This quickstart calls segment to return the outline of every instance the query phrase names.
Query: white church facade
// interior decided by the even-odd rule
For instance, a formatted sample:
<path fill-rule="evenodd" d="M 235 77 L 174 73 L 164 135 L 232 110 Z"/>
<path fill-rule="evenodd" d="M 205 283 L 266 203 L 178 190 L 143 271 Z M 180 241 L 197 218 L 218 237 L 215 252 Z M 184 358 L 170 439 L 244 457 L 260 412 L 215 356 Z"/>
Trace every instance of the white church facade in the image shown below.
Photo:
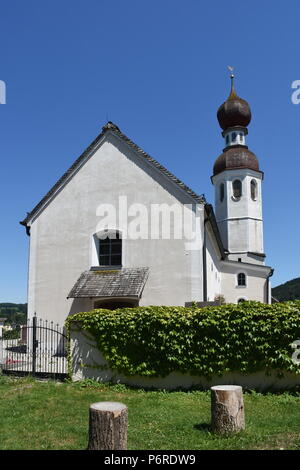
<path fill-rule="evenodd" d="M 271 303 L 269 278 L 274 271 L 265 262 L 263 242 L 262 193 L 261 188 L 263 177 L 257 158 L 246 146 L 247 127 L 251 119 L 251 112 L 248 103 L 237 96 L 232 85 L 230 96 L 219 108 L 218 117 L 225 143 L 224 151 L 215 162 L 211 179 L 215 189 L 215 206 L 210 205 L 202 195 L 198 195 L 122 133 L 114 123 L 108 122 L 97 137 L 21 223 L 25 227 L 30 239 L 28 293 L 28 314 L 30 319 L 33 315 L 62 324 L 69 314 L 99 307 L 108 308 L 155 305 L 187 305 L 193 302 L 212 302 L 221 297 L 227 303 L 237 303 L 244 300 L 255 300 L 266 303 Z M 184 236 L 185 219 L 194 238 Z M 163 233 L 158 229 L 164 222 L 170 233 Z M 167 216 L 163 223 L 163 213 Z"/>

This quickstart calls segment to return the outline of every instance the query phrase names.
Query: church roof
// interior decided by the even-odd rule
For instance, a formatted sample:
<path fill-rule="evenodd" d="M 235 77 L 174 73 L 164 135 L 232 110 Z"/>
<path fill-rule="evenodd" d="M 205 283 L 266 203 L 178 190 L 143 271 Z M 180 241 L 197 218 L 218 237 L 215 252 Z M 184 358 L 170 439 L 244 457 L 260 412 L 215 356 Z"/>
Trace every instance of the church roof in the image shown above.
<path fill-rule="evenodd" d="M 249 150 L 247 146 L 241 145 L 236 145 L 234 146 L 226 147 L 223 152 L 216 160 L 214 164 L 213 171 L 213 175 L 216 175 L 226 170 L 241 169 L 247 168 L 248 169 L 259 172 L 259 163 L 257 158 L 255 154 Z"/>
<path fill-rule="evenodd" d="M 110 121 L 102 128 L 102 131 L 90 145 L 74 162 L 71 166 L 54 185 L 35 207 L 34 207 L 32 211 L 28 213 L 25 219 L 20 222 L 23 225 L 27 227 L 28 222 L 32 219 L 43 206 L 67 180 L 72 174 L 85 160 L 89 158 L 91 154 L 97 146 L 100 141 L 107 132 L 110 132 L 118 136 L 142 158 L 146 160 L 155 167 L 176 185 L 180 187 L 187 194 L 194 199 L 196 203 L 205 204 L 206 202 L 204 195 L 198 195 L 162 165 L 131 140 L 124 134 L 120 130 L 115 124 Z"/>
<path fill-rule="evenodd" d="M 231 91 L 229 96 L 225 102 L 220 106 L 217 112 L 217 118 L 219 122 L 220 127 L 224 130 L 231 128 L 238 126 L 247 127 L 251 120 L 251 112 L 250 107 L 247 101 L 239 97 L 236 93 L 234 88 L 233 81 L 234 76 L 232 73 L 231 78 Z"/>
<path fill-rule="evenodd" d="M 146 267 L 132 268 L 95 267 L 83 272 L 78 279 L 68 295 L 68 298 L 85 298 L 114 297 L 131 297 L 140 298 L 149 273 L 149 268 Z"/>

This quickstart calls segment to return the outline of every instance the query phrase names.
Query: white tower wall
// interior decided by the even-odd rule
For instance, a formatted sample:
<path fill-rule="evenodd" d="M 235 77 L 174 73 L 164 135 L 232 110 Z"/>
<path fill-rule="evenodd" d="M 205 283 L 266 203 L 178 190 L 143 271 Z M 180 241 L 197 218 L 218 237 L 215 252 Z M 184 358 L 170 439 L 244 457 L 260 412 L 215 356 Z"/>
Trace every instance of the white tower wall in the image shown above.
<path fill-rule="evenodd" d="M 224 246 L 230 252 L 229 259 L 237 260 L 240 258 L 244 261 L 253 262 L 253 256 L 248 253 L 253 253 L 263 255 L 264 251 L 263 246 L 263 228 L 262 205 L 262 192 L 261 188 L 262 178 L 262 173 L 248 169 L 235 169 L 233 170 L 227 170 L 213 177 L 212 180 L 215 187 L 215 207 L 216 217 Z M 238 179 L 241 183 L 241 197 L 234 197 L 233 186 L 233 182 Z M 255 263 L 259 261 L 263 263 L 263 257 L 255 257 Z M 222 201 L 221 184 L 224 184 L 224 193 Z M 255 186 L 254 190 L 251 194 L 251 181 Z"/>

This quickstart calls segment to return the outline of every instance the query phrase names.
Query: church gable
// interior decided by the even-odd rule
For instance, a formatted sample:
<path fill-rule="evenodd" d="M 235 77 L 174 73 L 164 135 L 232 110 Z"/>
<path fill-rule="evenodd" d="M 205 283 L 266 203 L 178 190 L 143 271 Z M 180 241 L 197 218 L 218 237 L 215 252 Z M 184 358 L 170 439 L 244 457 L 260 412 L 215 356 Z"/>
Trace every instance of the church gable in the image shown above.
<path fill-rule="evenodd" d="M 102 132 L 80 156 L 28 215 L 21 223 L 29 229 L 31 222 L 36 219 L 46 206 L 50 204 L 60 192 L 64 190 L 73 179 L 78 180 L 81 173 L 86 173 L 85 178 L 90 176 L 93 180 L 95 170 L 94 161 L 98 157 L 107 160 L 99 162 L 102 172 L 105 171 L 99 178 L 98 185 L 114 187 L 114 178 L 120 178 L 120 186 L 125 185 L 124 176 L 117 168 L 114 174 L 110 171 L 110 167 L 113 166 L 113 159 L 117 154 L 112 151 L 112 147 L 119 150 L 120 154 L 127 158 L 127 162 L 138 167 L 146 173 L 157 183 L 178 200 L 183 203 L 196 203 L 205 204 L 204 196 L 195 193 L 181 181 L 121 132 L 115 124 L 109 122 L 103 128 Z M 122 163 L 122 171 L 127 171 Z M 134 181 L 128 181 L 131 185 Z M 102 154 L 97 156 L 98 151 Z"/>

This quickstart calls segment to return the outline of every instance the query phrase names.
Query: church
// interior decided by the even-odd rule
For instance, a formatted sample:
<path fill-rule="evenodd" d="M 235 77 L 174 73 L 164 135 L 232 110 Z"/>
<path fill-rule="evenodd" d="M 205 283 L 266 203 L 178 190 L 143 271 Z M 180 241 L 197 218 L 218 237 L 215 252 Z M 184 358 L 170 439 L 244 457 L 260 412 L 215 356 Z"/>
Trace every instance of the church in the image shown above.
<path fill-rule="evenodd" d="M 101 132 L 20 224 L 25 226 L 29 241 L 28 318 L 36 316 L 62 325 L 68 315 L 97 308 L 116 308 L 153 305 L 181 306 L 214 302 L 237 303 L 249 300 L 271 303 L 270 279 L 274 270 L 265 264 L 263 240 L 262 191 L 263 174 L 256 156 L 246 145 L 247 128 L 251 120 L 250 104 L 236 95 L 232 74 L 229 98 L 218 108 L 217 117 L 224 140 L 224 149 L 214 162 L 211 179 L 215 192 L 214 206 L 206 201 L 204 196 L 193 191 L 123 133 L 116 124 L 109 122 L 103 127 Z"/>

